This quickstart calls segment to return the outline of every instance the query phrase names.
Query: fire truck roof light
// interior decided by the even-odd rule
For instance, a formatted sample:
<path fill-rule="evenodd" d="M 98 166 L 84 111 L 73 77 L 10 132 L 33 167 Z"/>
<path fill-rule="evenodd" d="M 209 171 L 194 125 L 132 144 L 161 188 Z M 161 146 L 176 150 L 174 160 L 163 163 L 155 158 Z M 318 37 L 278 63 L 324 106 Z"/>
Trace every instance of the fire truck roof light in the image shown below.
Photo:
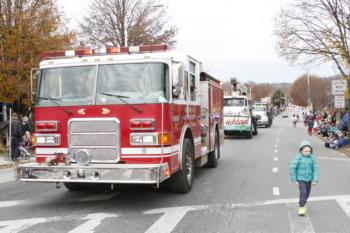
<path fill-rule="evenodd" d="M 120 47 L 114 47 L 93 49 L 89 48 L 73 50 L 60 51 L 56 51 L 44 52 L 42 56 L 42 59 L 47 59 L 55 57 L 64 57 L 85 56 L 99 54 L 109 54 L 130 53 L 142 53 L 149 52 L 164 51 L 168 50 L 168 46 L 166 45 L 144 45 L 140 46 Z"/>
<path fill-rule="evenodd" d="M 79 49 L 81 50 L 77 50 L 76 49 L 75 54 L 79 56 L 89 55 L 92 55 L 96 52 L 92 49 Z"/>

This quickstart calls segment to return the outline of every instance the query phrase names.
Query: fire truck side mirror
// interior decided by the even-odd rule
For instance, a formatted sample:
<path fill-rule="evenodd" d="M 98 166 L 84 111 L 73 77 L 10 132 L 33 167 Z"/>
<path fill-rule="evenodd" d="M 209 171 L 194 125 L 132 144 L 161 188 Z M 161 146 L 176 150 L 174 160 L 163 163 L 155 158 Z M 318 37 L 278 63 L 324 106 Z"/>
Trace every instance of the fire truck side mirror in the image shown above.
<path fill-rule="evenodd" d="M 33 90 L 36 90 L 36 86 L 39 74 L 39 69 L 37 68 L 33 68 L 32 70 L 31 68 L 30 85 L 30 95 L 31 101 L 33 104 L 36 99 L 36 91 Z M 35 87 L 32 86 L 34 85 Z"/>

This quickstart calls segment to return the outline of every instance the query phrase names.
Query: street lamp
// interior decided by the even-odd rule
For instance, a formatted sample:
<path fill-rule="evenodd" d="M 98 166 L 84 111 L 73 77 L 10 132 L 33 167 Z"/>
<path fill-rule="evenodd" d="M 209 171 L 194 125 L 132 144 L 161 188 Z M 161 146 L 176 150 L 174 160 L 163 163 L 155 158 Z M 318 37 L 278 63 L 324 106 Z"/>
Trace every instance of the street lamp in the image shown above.
<path fill-rule="evenodd" d="M 124 47 L 128 47 L 128 25 L 130 24 L 133 14 L 132 16 L 131 14 L 129 18 L 127 14 L 125 15 L 124 24 Z M 152 8 L 161 8 L 165 6 L 163 5 L 156 5 L 152 6 Z M 136 5 L 135 8 L 137 7 Z"/>

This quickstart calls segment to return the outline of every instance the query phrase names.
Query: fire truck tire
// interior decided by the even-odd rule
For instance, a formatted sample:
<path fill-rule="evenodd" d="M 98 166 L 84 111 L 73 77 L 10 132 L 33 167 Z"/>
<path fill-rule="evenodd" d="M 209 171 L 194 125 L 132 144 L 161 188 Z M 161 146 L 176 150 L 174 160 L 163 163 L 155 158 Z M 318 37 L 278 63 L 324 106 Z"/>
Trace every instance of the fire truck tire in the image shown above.
<path fill-rule="evenodd" d="M 171 191 L 175 193 L 187 193 L 191 191 L 194 175 L 194 148 L 193 144 L 189 138 L 185 138 L 184 140 L 182 152 L 182 169 L 178 171 L 170 178 L 169 182 Z"/>
<path fill-rule="evenodd" d="M 215 146 L 214 151 L 210 152 L 208 155 L 208 160 L 207 167 L 212 168 L 216 168 L 218 164 L 218 160 L 220 157 L 220 148 L 219 135 L 217 131 L 216 130 L 215 137 Z"/>
<path fill-rule="evenodd" d="M 85 189 L 85 188 L 82 184 L 78 183 L 64 183 L 64 186 L 70 191 L 80 191 Z"/>

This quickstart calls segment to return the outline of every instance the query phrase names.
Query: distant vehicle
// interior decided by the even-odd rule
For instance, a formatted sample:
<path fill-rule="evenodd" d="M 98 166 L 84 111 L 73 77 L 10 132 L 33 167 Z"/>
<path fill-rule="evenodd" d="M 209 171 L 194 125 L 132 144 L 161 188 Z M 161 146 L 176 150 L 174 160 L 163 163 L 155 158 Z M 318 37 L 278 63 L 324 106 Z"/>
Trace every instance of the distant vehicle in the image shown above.
<path fill-rule="evenodd" d="M 256 108 L 261 107 L 265 107 L 266 109 L 266 115 L 268 118 L 268 125 L 267 125 L 263 123 L 259 125 L 265 125 L 266 128 L 271 126 L 272 125 L 274 116 L 272 106 L 269 104 L 265 102 L 257 102 L 259 103 L 255 103 L 254 106 Z"/>
<path fill-rule="evenodd" d="M 249 105 L 247 96 L 224 96 L 224 135 L 245 135 L 247 139 L 252 139 L 252 135 L 258 135 L 257 124 L 257 119 L 252 113 Z"/>
<path fill-rule="evenodd" d="M 286 111 L 282 113 L 282 118 L 288 118 L 289 115 L 288 112 L 286 112 Z"/>
<path fill-rule="evenodd" d="M 263 126 L 267 128 L 271 126 L 270 121 L 268 115 L 268 111 L 266 106 L 261 104 L 258 104 L 253 106 L 253 115 L 257 115 L 260 116 L 260 119 L 257 120 L 257 125 L 259 126 Z"/>

